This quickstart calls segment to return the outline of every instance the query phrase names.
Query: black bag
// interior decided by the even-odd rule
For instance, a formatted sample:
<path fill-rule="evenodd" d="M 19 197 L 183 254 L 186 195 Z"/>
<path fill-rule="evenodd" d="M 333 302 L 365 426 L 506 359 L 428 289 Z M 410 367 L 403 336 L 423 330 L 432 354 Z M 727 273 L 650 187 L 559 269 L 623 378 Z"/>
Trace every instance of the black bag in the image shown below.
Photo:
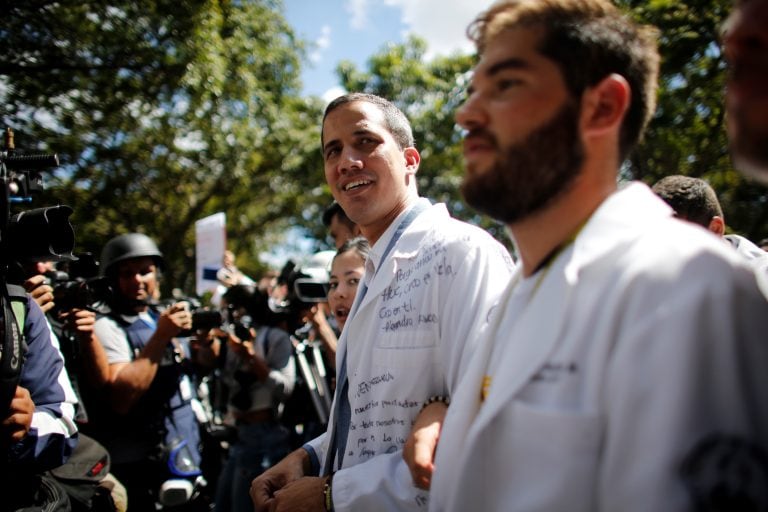
<path fill-rule="evenodd" d="M 45 474 L 33 475 L 20 479 L 11 477 L 12 484 L 2 491 L 2 499 L 0 503 L 0 511 L 5 512 L 72 512 L 71 502 L 67 493 L 57 479 L 46 472 Z"/>
<path fill-rule="evenodd" d="M 80 434 L 77 446 L 69 460 L 63 465 L 53 469 L 49 473 L 67 493 L 71 502 L 73 512 L 86 511 L 115 511 L 115 505 L 108 490 L 100 485 L 105 476 L 109 473 L 110 469 L 109 453 L 99 442 L 88 436 Z"/>
<path fill-rule="evenodd" d="M 31 474 L 21 471 L 9 474 L 0 492 L 0 511 L 5 512 L 114 512 L 116 508 L 108 488 L 99 485 L 110 470 L 109 454 L 103 446 L 90 437 L 80 434 L 77 445 L 71 457 L 65 464 L 41 474 Z"/>

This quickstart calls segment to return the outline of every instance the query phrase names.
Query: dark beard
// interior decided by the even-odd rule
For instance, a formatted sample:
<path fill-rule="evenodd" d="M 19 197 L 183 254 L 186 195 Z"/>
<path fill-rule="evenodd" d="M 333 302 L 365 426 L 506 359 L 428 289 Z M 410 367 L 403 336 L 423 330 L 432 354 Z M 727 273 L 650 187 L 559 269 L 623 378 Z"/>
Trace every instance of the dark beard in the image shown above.
<path fill-rule="evenodd" d="M 474 174 L 466 173 L 461 188 L 462 195 L 468 204 L 480 211 L 506 224 L 517 222 L 543 209 L 571 187 L 579 174 L 584 158 L 584 150 L 578 129 L 579 109 L 569 101 L 547 123 L 534 131 L 520 143 L 498 150 L 499 157 L 491 170 Z M 479 129 L 477 134 L 495 142 L 495 138 Z"/>

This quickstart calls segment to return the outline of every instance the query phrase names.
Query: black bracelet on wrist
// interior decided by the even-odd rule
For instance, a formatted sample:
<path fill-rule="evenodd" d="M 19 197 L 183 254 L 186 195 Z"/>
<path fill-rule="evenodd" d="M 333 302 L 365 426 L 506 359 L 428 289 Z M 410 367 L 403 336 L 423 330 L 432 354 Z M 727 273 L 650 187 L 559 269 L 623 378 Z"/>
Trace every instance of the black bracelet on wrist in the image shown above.
<path fill-rule="evenodd" d="M 423 404 L 420 411 L 427 407 L 429 405 L 433 403 L 439 402 L 444 404 L 449 407 L 450 403 L 450 398 L 446 396 L 442 395 L 433 395 L 426 400 Z"/>

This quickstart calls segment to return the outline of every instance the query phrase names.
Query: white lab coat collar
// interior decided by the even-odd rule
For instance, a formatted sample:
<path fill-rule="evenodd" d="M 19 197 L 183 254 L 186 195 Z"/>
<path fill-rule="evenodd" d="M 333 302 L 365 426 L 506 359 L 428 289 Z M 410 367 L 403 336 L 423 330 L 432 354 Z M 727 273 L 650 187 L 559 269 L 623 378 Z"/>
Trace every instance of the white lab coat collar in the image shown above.
<path fill-rule="evenodd" d="M 513 327 L 514 333 L 508 333 L 508 338 L 521 344 L 518 350 L 507 350 L 499 363 L 505 374 L 514 377 L 506 380 L 503 388 L 493 386 L 472 428 L 472 432 L 479 432 L 533 376 L 556 347 L 561 337 L 561 331 L 566 327 L 562 318 L 555 318 L 542 322 L 553 311 L 563 311 L 570 300 L 569 295 L 578 279 L 581 270 L 602 257 L 617 246 L 617 239 L 637 237 L 638 229 L 654 229 L 657 221 L 663 218 L 673 216 L 673 210 L 660 199 L 644 184 L 634 183 L 608 197 L 598 208 L 578 235 L 572 246 L 565 249 L 552 263 L 549 269 L 540 270 L 546 274 L 532 276 L 528 279 L 542 278 L 527 307 L 522 310 Z M 499 304 L 489 332 L 491 340 L 495 339 L 499 324 L 503 321 L 506 306 L 522 275 L 522 267 L 517 267 L 510 286 Z M 486 372 L 493 343 L 486 343 L 479 350 L 484 352 L 484 356 L 476 357 L 467 373 L 474 373 L 474 381 L 476 385 L 482 381 L 482 375 Z"/>
<path fill-rule="evenodd" d="M 616 247 L 617 243 L 629 238 L 636 238 L 638 231 L 655 229 L 655 225 L 658 220 L 675 216 L 673 209 L 651 191 L 648 186 L 640 182 L 632 182 L 606 199 L 592 215 L 575 240 L 573 254 L 565 269 L 565 277 L 571 285 L 576 282 L 580 270 Z"/>
<path fill-rule="evenodd" d="M 366 265 L 366 279 L 370 280 L 381 262 L 381 257 L 388 246 L 398 227 L 410 209 L 420 203 L 431 206 L 429 200 L 425 198 L 419 198 L 410 204 L 408 208 L 404 209 L 391 223 L 375 244 L 371 247 Z M 398 246 L 392 249 L 396 251 L 401 248 Z M 401 238 L 405 236 L 408 230 L 403 234 Z M 441 206 L 445 209 L 444 205 L 435 205 Z M 415 218 L 414 223 L 418 220 Z"/>
<path fill-rule="evenodd" d="M 367 293 L 358 310 L 362 309 L 368 303 L 389 284 L 390 278 L 373 280 L 376 274 L 383 272 L 389 275 L 397 271 L 397 260 L 414 258 L 418 254 L 423 233 L 433 225 L 437 217 L 448 217 L 448 211 L 444 204 L 431 205 L 428 199 L 420 198 L 414 202 L 395 219 L 371 249 L 367 260 L 363 279 L 368 289 Z M 392 249 L 385 261 L 381 261 L 382 256 L 395 233 L 400 223 L 410 209 L 420 203 L 424 203 L 428 208 L 419 214 L 402 234 L 397 244 Z"/>

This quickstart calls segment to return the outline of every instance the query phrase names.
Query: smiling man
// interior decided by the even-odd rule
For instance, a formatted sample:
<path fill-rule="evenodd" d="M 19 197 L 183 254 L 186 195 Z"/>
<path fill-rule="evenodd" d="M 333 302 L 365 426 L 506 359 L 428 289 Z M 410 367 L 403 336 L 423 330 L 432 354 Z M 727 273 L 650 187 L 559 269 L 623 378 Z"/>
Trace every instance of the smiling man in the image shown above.
<path fill-rule="evenodd" d="M 189 365 L 182 365 L 184 353 L 178 334 L 192 326 L 191 315 L 184 303 L 176 303 L 159 313 L 153 306 L 159 293 L 159 275 L 165 260 L 153 240 L 142 233 L 127 233 L 113 238 L 104 245 L 101 258 L 101 270 L 113 290 L 109 314 L 99 317 L 94 325 L 95 332 L 106 353 L 109 365 L 108 393 L 96 392 L 89 404 L 89 432 L 110 451 L 113 472 L 126 487 L 131 510 L 154 510 L 163 481 L 174 476 L 169 469 L 172 465 L 157 453 L 160 447 L 167 450 L 186 446 L 190 465 L 199 467 L 201 457 L 199 452 L 200 436 L 198 424 L 191 405 L 193 390 L 187 373 Z"/>
<path fill-rule="evenodd" d="M 430 511 L 532 511 L 760 510 L 766 507 L 768 412 L 766 404 L 768 307 L 745 260 L 706 231 L 673 218 L 673 211 L 640 182 L 617 188 L 618 171 L 654 111 L 658 62 L 654 30 L 635 24 L 608 0 L 507 0 L 495 4 L 469 27 L 480 56 L 466 101 L 455 117 L 467 133 L 464 147 L 466 174 L 462 189 L 468 203 L 507 224 L 523 262 L 495 309 L 447 411 L 439 437 L 431 486 Z M 428 484 L 436 436 L 428 443 L 421 425 L 446 405 L 431 404 L 417 421 L 415 457 L 410 463 L 417 483 Z"/>
<path fill-rule="evenodd" d="M 352 94 L 336 99 L 327 107 L 323 123 L 322 140 L 326 179 L 336 200 L 370 243 L 372 247 L 354 305 L 340 339 L 337 354 L 337 393 L 327 433 L 295 452 L 253 482 L 251 493 L 258 510 L 337 510 L 417 510 L 426 507 L 427 495 L 413 486 L 402 458 L 402 447 L 416 415 L 426 401 L 447 400 L 453 393 L 467 353 L 473 350 L 478 329 L 486 322 L 488 312 L 511 275 L 512 263 L 506 249 L 481 229 L 451 218 L 444 205 L 434 205 L 418 196 L 416 180 L 420 159 L 407 118 L 391 102 L 372 95 Z"/>

